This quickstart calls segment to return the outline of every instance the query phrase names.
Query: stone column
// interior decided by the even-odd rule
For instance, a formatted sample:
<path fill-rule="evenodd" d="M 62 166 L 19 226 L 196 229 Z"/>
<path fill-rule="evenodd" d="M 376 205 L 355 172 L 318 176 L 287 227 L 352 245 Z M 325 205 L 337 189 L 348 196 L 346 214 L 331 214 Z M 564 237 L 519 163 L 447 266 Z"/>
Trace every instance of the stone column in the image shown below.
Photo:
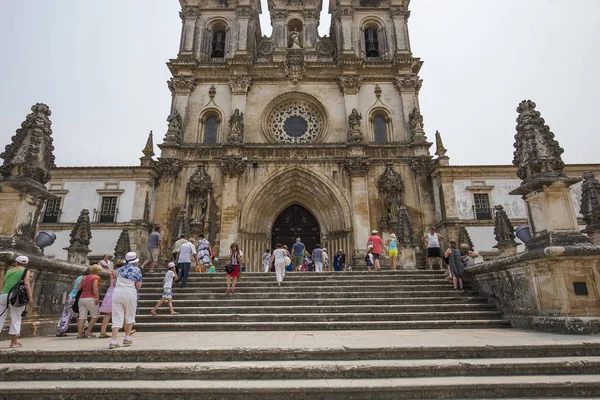
<path fill-rule="evenodd" d="M 311 48 L 315 47 L 316 43 L 317 31 L 317 26 L 319 15 L 317 10 L 303 10 L 304 24 L 304 48 Z"/>
<path fill-rule="evenodd" d="M 355 74 L 350 74 L 339 77 L 338 84 L 344 95 L 345 108 L 346 114 L 349 118 L 348 137 L 349 142 L 363 142 L 363 136 L 358 128 L 351 126 L 354 120 L 354 125 L 358 124 L 359 127 L 362 116 L 358 111 L 359 107 L 358 100 L 358 95 L 362 82 L 362 77 Z"/>
<path fill-rule="evenodd" d="M 245 75 L 235 75 L 229 80 L 229 84 L 232 94 L 232 111 L 238 109 L 241 113 L 245 113 L 246 103 L 247 94 L 251 86 L 252 82 L 252 77 Z"/>
<path fill-rule="evenodd" d="M 230 157 L 221 161 L 221 168 L 223 176 L 223 191 L 221 212 L 220 235 L 220 245 L 219 247 L 220 257 L 224 257 L 228 255 L 229 246 L 238 239 L 239 223 L 239 206 L 240 202 L 238 196 L 239 179 L 246 169 L 248 163 L 241 158 Z"/>
<path fill-rule="evenodd" d="M 178 210 L 173 210 L 179 203 L 176 199 L 179 189 L 177 183 L 179 174 L 182 169 L 182 164 L 178 159 L 166 158 L 161 158 L 155 166 L 160 175 L 159 182 L 156 191 L 154 209 L 154 221 L 165 227 L 162 231 L 163 237 L 161 241 L 165 249 L 171 242 L 171 228 L 177 217 Z M 138 249 L 145 250 L 145 243 L 143 243 L 143 238 L 139 238 L 141 242 L 135 244 L 135 249 Z"/>
<path fill-rule="evenodd" d="M 345 166 L 351 177 L 352 212 L 354 219 L 353 223 L 354 235 L 354 254 L 348 256 L 352 257 L 359 252 L 364 252 L 371 230 L 371 226 L 369 204 L 369 186 L 367 178 L 368 166 L 365 160 L 361 158 L 356 158 L 347 162 Z"/>
<path fill-rule="evenodd" d="M 407 6 L 401 5 L 399 6 L 394 6 L 390 8 L 390 15 L 393 22 L 395 37 L 395 51 L 393 52 L 395 55 L 406 54 L 411 54 L 408 32 L 407 22 L 411 12 L 407 9 Z"/>
<path fill-rule="evenodd" d="M 342 37 L 342 54 L 346 56 L 356 56 L 355 50 L 356 51 L 353 47 L 352 33 L 353 29 L 353 20 L 354 8 L 351 6 L 339 6 L 334 12 L 334 18 L 336 18 L 340 21 Z"/>
<path fill-rule="evenodd" d="M 12 142 L 6 146 L 5 150 L 0 156 L 5 160 L 0 170 L 0 248 L 15 249 L 35 254 L 39 252 L 39 248 L 35 245 L 34 241 L 43 205 L 46 200 L 56 197 L 46 190 L 45 184 L 51 180 L 51 169 L 55 167 L 53 154 L 51 122 L 49 118 L 52 113 L 46 104 L 38 103 L 31 107 L 32 113 L 28 114 L 25 120 L 12 138 Z"/>
<path fill-rule="evenodd" d="M 67 260 L 69 262 L 77 264 L 89 264 L 88 255 L 91 251 L 89 248 L 90 241 L 92 236 L 91 231 L 89 214 L 89 210 L 83 208 L 77 221 L 70 234 L 70 243 L 69 247 L 63 249 L 68 251 Z"/>
<path fill-rule="evenodd" d="M 194 51 L 195 43 L 197 19 L 200 15 L 200 11 L 199 7 L 193 6 L 184 6 L 180 13 L 180 17 L 182 20 L 182 31 L 180 43 L 180 56 L 192 56 Z"/>
<path fill-rule="evenodd" d="M 248 32 L 249 20 L 252 14 L 253 14 L 253 10 L 248 6 L 238 6 L 236 9 L 237 20 L 238 26 L 238 44 L 236 52 L 236 55 L 244 55 L 248 54 Z"/>

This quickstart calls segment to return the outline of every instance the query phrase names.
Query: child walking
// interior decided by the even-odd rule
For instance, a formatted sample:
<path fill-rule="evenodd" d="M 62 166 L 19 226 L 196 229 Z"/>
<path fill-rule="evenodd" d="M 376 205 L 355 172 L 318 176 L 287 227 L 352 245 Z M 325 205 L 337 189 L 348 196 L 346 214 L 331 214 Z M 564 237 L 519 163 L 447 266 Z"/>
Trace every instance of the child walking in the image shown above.
<path fill-rule="evenodd" d="M 161 300 L 159 301 L 151 311 L 152 316 L 157 316 L 156 310 L 167 300 L 169 307 L 171 315 L 178 314 L 179 313 L 174 311 L 172 303 L 172 290 L 173 280 L 179 280 L 175 272 L 175 265 L 172 261 L 168 265 L 168 269 L 163 280 L 163 292 Z"/>
<path fill-rule="evenodd" d="M 374 259 L 372 251 L 373 247 L 373 246 L 370 245 L 367 250 L 367 252 L 365 256 L 365 259 L 367 270 L 370 271 L 374 264 Z"/>

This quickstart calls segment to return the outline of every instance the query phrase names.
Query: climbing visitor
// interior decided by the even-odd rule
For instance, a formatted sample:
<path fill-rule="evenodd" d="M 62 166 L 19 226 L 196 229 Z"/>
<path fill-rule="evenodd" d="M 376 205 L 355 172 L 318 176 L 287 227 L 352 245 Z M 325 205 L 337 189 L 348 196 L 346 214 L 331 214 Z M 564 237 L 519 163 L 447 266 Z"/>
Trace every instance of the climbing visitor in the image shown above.
<path fill-rule="evenodd" d="M 296 241 L 292 247 L 293 263 L 294 268 L 299 272 L 303 264 L 304 259 L 305 245 L 302 243 L 300 238 L 297 238 Z"/>
<path fill-rule="evenodd" d="M 323 266 L 326 271 L 329 270 L 329 258 L 328 254 L 325 247 L 324 249 L 323 247 Z"/>
<path fill-rule="evenodd" d="M 73 305 L 75 301 L 78 291 L 78 287 L 84 277 L 89 274 L 90 270 L 87 267 L 83 274 L 77 277 L 73 283 L 73 287 L 70 292 L 69 292 L 63 308 L 63 312 L 59 321 L 57 325 L 57 332 L 56 336 L 59 337 L 67 336 L 67 331 L 69 327 L 71 320 L 78 317 L 78 313 L 73 311 Z M 86 319 L 86 324 L 83 326 L 86 330 L 88 326 Z"/>
<path fill-rule="evenodd" d="M 282 244 L 278 243 L 275 250 L 274 250 L 271 258 L 274 266 L 276 275 L 276 279 L 278 286 L 281 286 L 281 282 L 283 281 L 285 274 L 285 268 L 289 260 L 291 263 L 290 256 L 288 251 L 282 248 Z"/>
<path fill-rule="evenodd" d="M 461 258 L 466 268 L 475 265 L 474 257 L 475 258 L 479 257 L 479 254 L 469 249 L 468 244 L 464 243 L 460 245 L 460 248 Z"/>
<path fill-rule="evenodd" d="M 235 242 L 230 245 L 230 253 L 228 257 L 228 263 L 225 268 L 226 272 L 227 281 L 227 285 L 226 294 L 231 293 L 235 295 L 236 294 L 235 289 L 241 266 L 243 263 L 243 253 Z"/>
<path fill-rule="evenodd" d="M 113 292 L 112 303 L 112 333 L 109 345 L 109 349 L 114 349 L 120 347 L 117 341 L 118 332 L 121 328 L 125 327 L 125 336 L 123 340 L 123 346 L 130 346 L 134 343 L 131 338 L 132 328 L 135 320 L 138 296 L 137 289 L 141 288 L 142 284 L 142 273 L 140 268 L 136 264 L 140 262 L 135 252 L 128 252 L 125 257 L 125 264 L 117 270 L 115 288 Z"/>
<path fill-rule="evenodd" d="M 424 235 L 422 239 L 427 245 L 427 253 L 428 259 L 429 269 L 433 269 L 433 260 L 436 259 L 438 260 L 439 269 L 444 270 L 442 263 L 442 258 L 440 242 L 445 238 L 435 231 L 435 227 L 431 226 L 429 232 Z"/>
<path fill-rule="evenodd" d="M 323 272 L 323 264 L 324 262 L 323 251 L 320 247 L 320 244 L 316 244 L 314 249 L 312 253 L 312 260 L 314 264 L 315 272 Z"/>
<path fill-rule="evenodd" d="M 391 233 L 390 237 L 386 242 L 387 251 L 391 262 L 391 269 L 395 272 L 397 267 L 398 251 L 398 243 L 395 233 Z"/>
<path fill-rule="evenodd" d="M 381 254 L 383 241 L 377 234 L 379 232 L 376 230 L 372 230 L 371 235 L 368 239 L 367 246 L 372 246 L 371 253 L 373 257 L 375 270 L 379 271 L 381 270 L 380 263 L 379 259 Z"/>
<path fill-rule="evenodd" d="M 115 265 L 114 269 L 110 271 L 110 283 L 109 287 L 106 292 L 101 304 L 100 308 L 100 312 L 104 315 L 101 326 L 100 338 L 109 338 L 110 336 L 107 331 L 108 324 L 111 318 L 112 312 L 112 298 L 114 290 L 116 278 L 116 271 L 123 265 L 123 261 L 118 261 Z"/>
<path fill-rule="evenodd" d="M 209 241 L 205 238 L 204 234 L 200 234 L 199 239 L 197 245 L 197 256 L 198 262 L 200 266 L 200 272 L 204 272 L 209 269 L 212 261 L 212 250 Z"/>
<path fill-rule="evenodd" d="M 98 265 L 93 265 L 91 268 L 90 274 L 84 277 L 78 286 L 78 290 L 82 290 L 78 301 L 79 315 L 77 326 L 78 330 L 78 334 L 77 338 L 80 339 L 91 337 L 96 337 L 96 335 L 92 333 L 94 326 L 100 316 L 99 305 L 100 305 L 99 292 L 100 273 L 102 272 L 103 268 Z M 89 312 L 91 318 L 87 330 L 84 331 L 84 325 L 87 318 Z"/>
<path fill-rule="evenodd" d="M 453 289 L 457 291 L 457 283 L 459 290 L 463 290 L 464 264 L 461 258 L 461 254 L 455 241 L 450 241 L 450 248 L 447 249 L 444 255 L 449 261 L 449 266 L 451 273 L 453 285 Z"/>
<path fill-rule="evenodd" d="M 4 278 L 4 286 L 0 295 L 0 332 L 1 332 L 7 317 L 10 313 L 10 325 L 8 334 L 10 335 L 11 339 L 9 347 L 14 348 L 22 347 L 22 344 L 18 342 L 18 337 L 20 333 L 22 319 L 26 314 L 26 305 L 34 303 L 30 282 L 31 276 L 30 270 L 26 267 L 29 262 L 28 256 L 18 256 L 15 261 L 15 265 L 7 269 Z M 21 305 L 11 304 L 10 300 L 17 295 L 17 304 L 19 299 L 23 301 L 27 300 L 26 304 Z M 25 287 L 28 300 L 19 295 L 19 289 Z"/>
<path fill-rule="evenodd" d="M 163 280 L 162 297 L 157 303 L 151 311 L 152 316 L 156 316 L 157 315 L 156 311 L 163 303 L 167 302 L 170 310 L 171 316 L 179 313 L 174 311 L 172 301 L 172 290 L 173 280 L 177 280 L 178 278 L 175 274 L 175 265 L 172 261 L 168 265 L 168 269 Z"/>
<path fill-rule="evenodd" d="M 171 261 L 177 264 L 177 262 L 179 255 L 179 250 L 182 244 L 186 243 L 187 241 L 187 237 L 186 239 L 185 235 L 181 235 L 179 239 L 175 242 L 173 246 L 172 253 Z M 176 265 L 176 270 L 177 274 L 180 273 Z"/>
<path fill-rule="evenodd" d="M 370 271 L 374 264 L 374 260 L 373 247 L 372 245 L 369 245 L 367 249 L 367 251 L 365 255 L 365 260 L 367 271 Z"/>
<path fill-rule="evenodd" d="M 150 234 L 148 238 L 147 244 L 146 259 L 140 268 L 143 270 L 147 263 L 150 263 L 150 273 L 154 272 L 154 269 L 158 260 L 160 254 L 161 244 L 161 227 L 156 225 L 155 231 Z"/>
<path fill-rule="evenodd" d="M 334 256 L 333 267 L 334 265 L 334 271 L 340 272 L 345 270 L 346 266 L 346 256 L 343 250 L 341 248 Z"/>
<path fill-rule="evenodd" d="M 290 257 L 290 261 L 288 265 L 287 264 L 284 271 L 284 275 L 285 277 L 285 272 L 292 272 L 293 270 L 293 257 Z M 289 253 L 289 250 L 286 244 L 281 247 Z"/>
<path fill-rule="evenodd" d="M 103 257 L 98 263 L 103 269 L 110 269 L 110 265 L 111 263 L 109 259 L 109 255 L 107 254 L 106 253 Z"/>
<path fill-rule="evenodd" d="M 269 272 L 271 265 L 271 254 L 270 249 L 266 249 L 262 259 L 263 259 L 263 268 L 265 273 Z"/>
<path fill-rule="evenodd" d="M 178 262 L 179 272 L 178 277 L 181 282 L 181 287 L 186 289 L 190 268 L 191 268 L 192 258 L 197 266 L 198 260 L 196 248 L 194 244 L 196 239 L 190 238 L 186 243 L 182 244 L 180 248 Z"/>

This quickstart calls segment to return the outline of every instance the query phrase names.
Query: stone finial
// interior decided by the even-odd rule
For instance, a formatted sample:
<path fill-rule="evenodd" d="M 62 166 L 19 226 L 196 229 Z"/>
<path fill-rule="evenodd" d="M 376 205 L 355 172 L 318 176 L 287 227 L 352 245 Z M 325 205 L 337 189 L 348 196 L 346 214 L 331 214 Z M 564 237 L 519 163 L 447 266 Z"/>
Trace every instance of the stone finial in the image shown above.
<path fill-rule="evenodd" d="M 114 252 L 115 259 L 123 259 L 127 253 L 131 251 L 130 238 L 128 231 L 128 229 L 123 229 L 119 237 L 115 247 Z"/>
<path fill-rule="evenodd" d="M 28 114 L 25 120 L 12 138 L 12 143 L 8 144 L 0 157 L 4 159 L 4 163 L 0 168 L 0 172 L 5 179 L 17 179 L 24 178 L 31 181 L 38 186 L 45 185 L 51 178 L 51 169 L 55 167 L 53 151 L 51 122 L 49 118 L 51 114 L 49 107 L 41 102 L 31 106 L 32 113 Z"/>
<path fill-rule="evenodd" d="M 75 225 L 72 230 L 70 234 L 70 247 L 88 247 L 92 236 L 90 224 L 89 209 L 83 209 L 80 214 Z"/>
<path fill-rule="evenodd" d="M 357 143 L 362 142 L 363 138 L 361 131 L 360 131 L 362 116 L 357 110 L 356 108 L 353 108 L 351 113 L 348 118 L 349 131 L 348 136 L 348 141 L 352 143 Z"/>
<path fill-rule="evenodd" d="M 446 156 L 447 149 L 444 146 L 442 140 L 441 135 L 439 131 L 436 131 L 435 135 L 436 143 L 436 150 L 435 155 L 436 155 L 441 158 Z"/>
<path fill-rule="evenodd" d="M 165 144 L 181 144 L 183 137 L 183 121 L 181 116 L 178 110 L 174 110 L 167 118 L 168 126 L 168 130 L 165 136 L 164 141 Z"/>
<path fill-rule="evenodd" d="M 518 114 L 514 147 L 515 149 L 513 163 L 517 168 L 517 176 L 523 180 L 522 185 L 534 180 L 558 180 L 567 176 L 563 173 L 564 165 L 561 156 L 564 150 L 560 146 L 539 112 L 535 110 L 536 104 L 530 100 L 524 100 L 519 105 L 517 110 Z"/>
<path fill-rule="evenodd" d="M 186 209 L 181 209 L 179 213 L 172 233 L 172 238 L 174 242 L 182 236 L 189 237 L 190 233 L 189 219 L 188 218 Z"/>
<path fill-rule="evenodd" d="M 463 244 L 467 244 L 468 248 L 473 251 L 474 250 L 474 246 L 469 233 L 466 228 L 467 227 L 461 226 L 459 229 L 458 239 L 459 245 L 465 243 Z"/>
<path fill-rule="evenodd" d="M 583 217 L 586 227 L 583 232 L 591 234 L 596 233 L 600 233 L 600 182 L 595 177 L 595 173 L 588 171 L 583 173 L 583 180 L 581 190 L 582 191 L 581 200 L 580 213 Z"/>
<path fill-rule="evenodd" d="M 231 116 L 229 120 L 229 131 L 228 142 L 233 143 L 243 143 L 244 121 L 244 117 L 243 113 L 241 113 L 239 109 L 235 109 L 234 113 Z"/>
<path fill-rule="evenodd" d="M 187 193 L 197 193 L 208 192 L 212 190 L 212 182 L 210 177 L 206 171 L 204 164 L 199 164 L 196 170 L 190 179 L 187 185 Z"/>
<path fill-rule="evenodd" d="M 140 158 L 141 164 L 141 166 L 149 166 L 153 163 L 153 158 L 152 158 L 155 154 L 153 148 L 153 133 L 154 132 L 150 131 L 146 144 L 143 150 L 142 151 L 144 155 Z"/>
<path fill-rule="evenodd" d="M 514 227 L 513 227 L 507 214 L 502 205 L 497 205 L 494 207 L 495 213 L 495 222 L 494 233 L 497 245 L 493 247 L 499 249 L 502 256 L 514 254 L 518 245 L 515 239 Z"/>
<path fill-rule="evenodd" d="M 413 142 L 426 142 L 426 137 L 424 129 L 423 117 L 417 107 L 414 107 L 412 111 L 409 115 L 409 124 Z"/>

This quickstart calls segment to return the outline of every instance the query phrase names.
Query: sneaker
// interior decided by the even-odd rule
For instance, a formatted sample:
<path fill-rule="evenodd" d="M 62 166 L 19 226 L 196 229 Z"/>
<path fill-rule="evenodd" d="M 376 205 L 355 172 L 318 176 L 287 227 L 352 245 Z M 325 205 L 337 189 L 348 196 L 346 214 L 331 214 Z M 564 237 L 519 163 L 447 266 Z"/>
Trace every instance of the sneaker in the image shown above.
<path fill-rule="evenodd" d="M 133 344 L 133 340 L 131 339 L 129 340 L 123 340 L 123 346 L 128 347 L 126 346 L 131 346 Z"/>
<path fill-rule="evenodd" d="M 115 349 L 120 347 L 121 346 L 117 343 L 110 343 L 109 345 L 109 349 Z"/>

